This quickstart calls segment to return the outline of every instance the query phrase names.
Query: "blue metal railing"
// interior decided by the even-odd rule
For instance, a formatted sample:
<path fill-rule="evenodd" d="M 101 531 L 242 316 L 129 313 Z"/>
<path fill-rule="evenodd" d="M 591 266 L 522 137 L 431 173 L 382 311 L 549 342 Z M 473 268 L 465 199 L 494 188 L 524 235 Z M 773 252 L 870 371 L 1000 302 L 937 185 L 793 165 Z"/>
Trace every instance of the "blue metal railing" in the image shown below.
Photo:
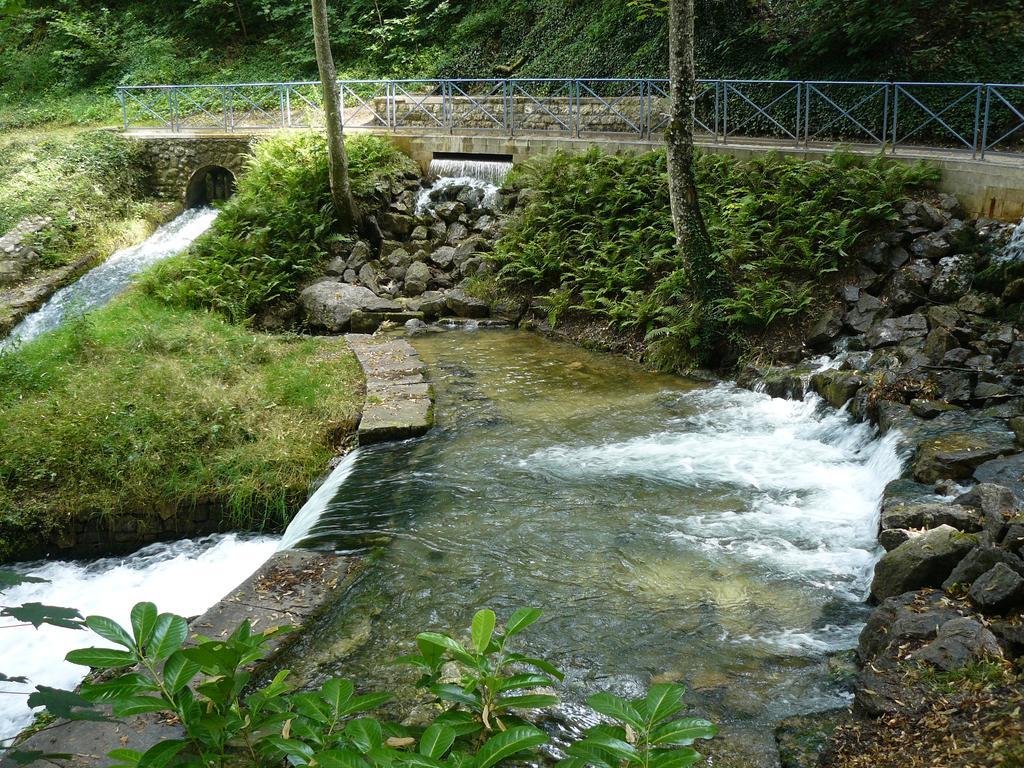
<path fill-rule="evenodd" d="M 699 80 L 695 100 L 695 131 L 717 143 L 759 139 L 805 147 L 823 143 L 874 145 L 896 152 L 900 147 L 921 146 L 964 152 L 982 158 L 991 153 L 1024 153 L 1024 84 L 839 81 Z M 668 125 L 669 91 L 667 79 L 586 79 L 528 78 L 522 79 L 348 80 L 339 82 L 346 126 L 392 131 L 421 130 L 502 134 L 509 136 L 537 134 L 628 136 L 649 140 Z M 197 130 L 236 131 L 317 126 L 322 123 L 322 98 L 318 82 L 283 82 L 204 85 L 126 86 L 117 88 L 125 131 L 140 128 L 176 132 Z"/>

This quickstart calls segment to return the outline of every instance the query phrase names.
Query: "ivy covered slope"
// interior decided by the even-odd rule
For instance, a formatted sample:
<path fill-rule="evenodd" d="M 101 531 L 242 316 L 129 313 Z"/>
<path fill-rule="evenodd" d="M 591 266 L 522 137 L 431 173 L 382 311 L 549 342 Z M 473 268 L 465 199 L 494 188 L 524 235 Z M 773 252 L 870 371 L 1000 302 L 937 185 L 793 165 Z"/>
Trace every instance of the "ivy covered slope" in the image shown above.
<path fill-rule="evenodd" d="M 261 0 L 165 0 L 146 4 L 125 0 L 0 0 L 0 57 L 5 63 L 0 85 L 0 130 L 47 122 L 90 122 L 114 120 L 118 109 L 110 91 L 115 84 L 276 80 L 314 77 L 315 71 L 308 2 L 290 0 L 268 3 Z M 744 0 L 697 0 L 697 70 L 707 77 L 1024 81 L 1024 11 L 1021 0 L 954 0 L 940 4 L 924 0 L 893 0 L 882 7 L 871 0 L 788 0 L 757 4 Z M 661 0 L 354 0 L 329 3 L 335 54 L 342 77 L 434 77 L 662 76 L 667 63 L 667 37 Z"/>
<path fill-rule="evenodd" d="M 515 170 L 510 185 L 520 189 L 520 203 L 494 253 L 499 291 L 537 296 L 551 326 L 569 319 L 592 329 L 607 328 L 606 338 L 636 351 L 664 370 L 684 370 L 695 359 L 698 318 L 689 297 L 686 267 L 676 252 L 671 223 L 665 153 L 659 151 L 637 156 L 606 155 L 595 149 L 582 156 L 558 155 L 537 160 Z M 937 178 L 937 170 L 925 165 L 907 166 L 879 158 L 865 161 L 840 153 L 825 161 L 802 161 L 774 156 L 742 161 L 719 155 L 700 155 L 697 170 L 703 212 L 721 264 L 730 276 L 734 294 L 720 305 L 740 348 L 752 338 L 790 322 L 800 322 L 816 304 L 827 300 L 829 276 L 851 267 L 866 234 L 897 216 L 896 203 Z"/>
<path fill-rule="evenodd" d="M 333 234 L 323 138 L 300 134 L 266 139 L 256 147 L 249 173 L 239 179 L 238 191 L 204 241 L 113 303 L 0 357 L 0 560 L 52 552 L 91 552 L 138 545 L 171 530 L 186 533 L 216 527 L 250 529 L 281 528 L 304 500 L 309 489 L 354 432 L 362 402 L 363 376 L 353 356 L 340 340 L 254 332 L 248 322 L 250 309 L 296 290 L 305 273 L 321 263 Z M 349 142 L 355 189 L 366 194 L 409 169 L 385 139 L 371 138 Z M 286 163 L 292 171 L 282 175 L 278 163 Z"/>

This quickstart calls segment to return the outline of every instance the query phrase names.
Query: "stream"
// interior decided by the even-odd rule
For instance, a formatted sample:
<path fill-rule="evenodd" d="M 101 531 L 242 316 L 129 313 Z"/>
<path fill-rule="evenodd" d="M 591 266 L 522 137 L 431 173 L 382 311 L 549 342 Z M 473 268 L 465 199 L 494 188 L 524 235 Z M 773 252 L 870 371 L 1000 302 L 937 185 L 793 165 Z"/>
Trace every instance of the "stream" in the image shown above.
<path fill-rule="evenodd" d="M 417 631 L 464 629 L 476 609 L 489 606 L 505 617 L 518 606 L 539 606 L 546 615 L 525 637 L 532 655 L 547 656 L 567 674 L 559 717 L 568 731 L 587 721 L 579 704 L 599 688 L 637 695 L 654 680 L 686 681 L 693 707 L 719 722 L 755 764 L 771 764 L 771 729 L 781 717 L 845 705 L 848 697 L 828 669 L 827 654 L 854 647 L 867 610 L 863 604 L 877 556 L 877 509 L 883 486 L 901 472 L 892 437 L 876 440 L 871 429 L 821 405 L 813 395 L 805 402 L 784 401 L 737 388 L 653 375 L 617 357 L 594 354 L 522 331 L 462 331 L 416 337 L 413 342 L 430 369 L 437 395 L 437 429 L 419 440 L 361 448 L 342 471 L 343 479 L 316 523 L 298 520 L 286 537 L 306 547 L 358 552 L 385 543 L 363 576 L 286 663 L 305 682 L 339 674 L 411 697 L 415 673 L 386 662 L 409 650 Z"/>

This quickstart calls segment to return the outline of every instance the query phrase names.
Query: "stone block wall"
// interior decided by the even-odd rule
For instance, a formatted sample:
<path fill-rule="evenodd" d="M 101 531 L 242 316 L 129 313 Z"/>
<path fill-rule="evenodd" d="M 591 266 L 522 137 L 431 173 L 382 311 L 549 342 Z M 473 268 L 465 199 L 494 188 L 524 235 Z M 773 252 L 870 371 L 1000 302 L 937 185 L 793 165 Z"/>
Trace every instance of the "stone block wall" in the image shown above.
<path fill-rule="evenodd" d="M 156 136 L 132 137 L 143 146 L 143 158 L 148 168 L 150 191 L 159 198 L 184 202 L 189 181 L 198 170 L 211 166 L 224 167 L 236 177 L 243 172 L 245 159 L 253 142 L 253 136 Z"/>
<path fill-rule="evenodd" d="M 0 286 L 17 283 L 37 262 L 39 255 L 35 248 L 33 236 L 45 230 L 52 222 L 52 218 L 45 216 L 35 216 L 24 219 L 0 239 Z"/>

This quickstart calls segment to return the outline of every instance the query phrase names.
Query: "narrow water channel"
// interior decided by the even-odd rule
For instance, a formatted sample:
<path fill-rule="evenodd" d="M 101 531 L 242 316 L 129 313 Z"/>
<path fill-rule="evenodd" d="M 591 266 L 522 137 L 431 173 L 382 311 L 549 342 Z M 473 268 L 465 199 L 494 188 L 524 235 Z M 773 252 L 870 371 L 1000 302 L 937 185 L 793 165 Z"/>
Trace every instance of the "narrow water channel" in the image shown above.
<path fill-rule="evenodd" d="M 437 428 L 420 440 L 361 449 L 346 479 L 301 545 L 352 552 L 384 544 L 361 579 L 287 663 L 306 682 L 333 673 L 408 693 L 416 674 L 386 663 L 408 649 L 417 631 L 466 627 L 475 609 L 492 606 L 500 616 L 525 605 L 543 608 L 545 616 L 526 638 L 534 655 L 546 655 L 567 673 L 563 716 L 572 724 L 586 695 L 598 689 L 637 693 L 655 680 L 682 680 L 691 687 L 691 702 L 768 763 L 771 728 L 780 717 L 842 705 L 847 697 L 826 663 L 827 653 L 853 647 L 865 613 L 863 604 L 876 556 L 877 505 L 885 483 L 900 474 L 894 444 L 815 401 L 787 402 L 732 387 L 652 375 L 626 362 L 514 330 L 429 334 L 413 341 L 431 371 L 437 395 Z"/>

